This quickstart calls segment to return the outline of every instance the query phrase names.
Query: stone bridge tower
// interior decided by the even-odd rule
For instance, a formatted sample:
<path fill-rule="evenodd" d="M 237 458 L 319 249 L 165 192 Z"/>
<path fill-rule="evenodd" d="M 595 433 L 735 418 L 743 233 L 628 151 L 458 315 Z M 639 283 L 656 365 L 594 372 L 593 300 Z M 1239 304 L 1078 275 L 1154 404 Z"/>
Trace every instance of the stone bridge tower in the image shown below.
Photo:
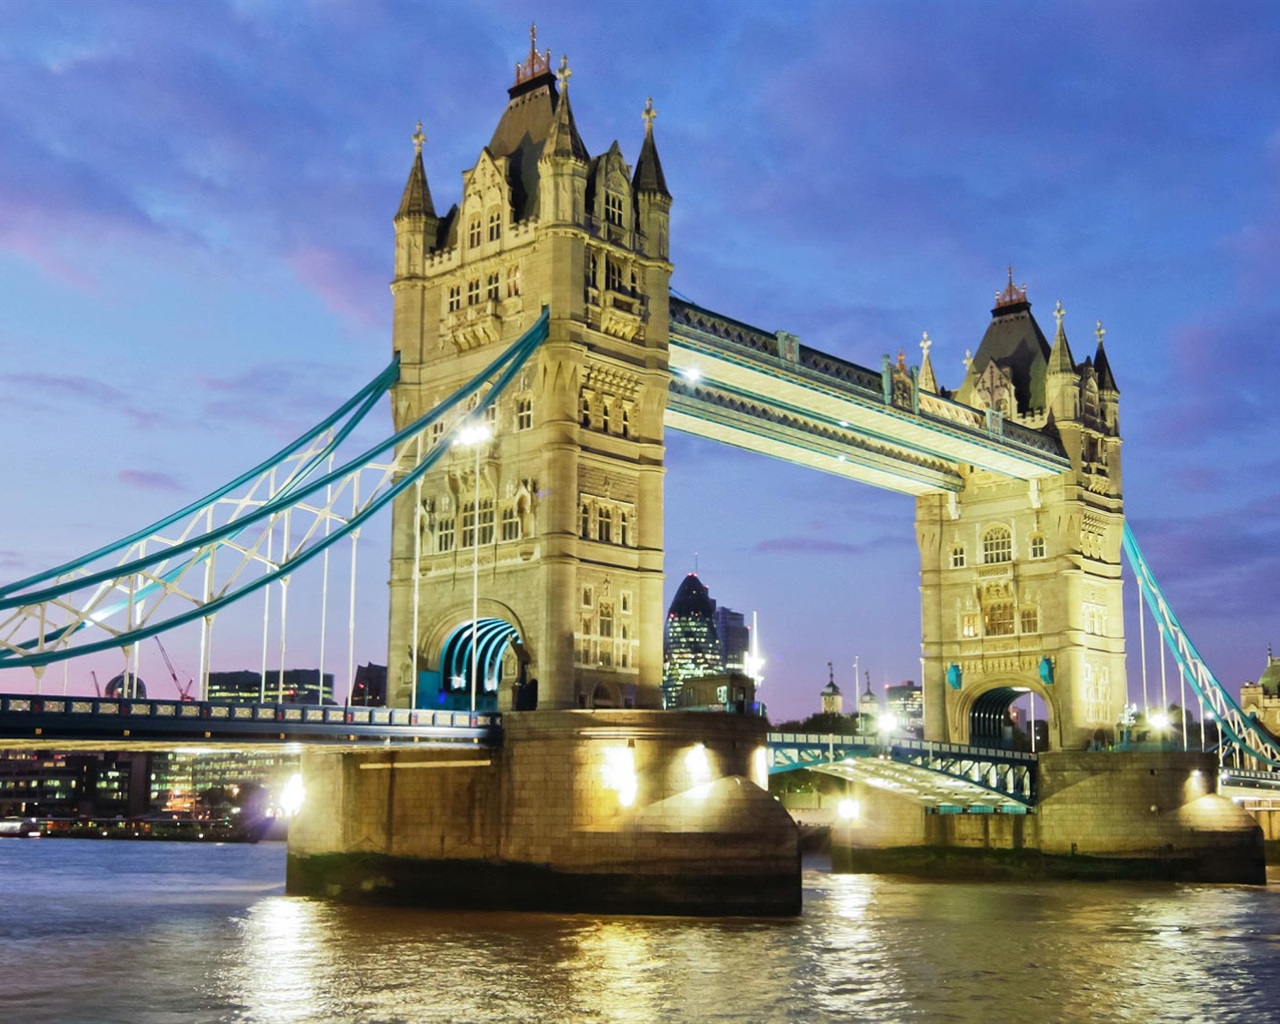
<path fill-rule="evenodd" d="M 397 429 L 434 407 L 531 327 L 549 306 L 550 336 L 487 416 L 494 436 L 482 444 L 477 508 L 474 449 L 451 451 L 432 469 L 418 493 L 406 492 L 394 510 L 390 581 L 389 704 L 409 706 L 419 676 L 418 702 L 457 707 L 470 656 L 457 645 L 472 621 L 473 557 L 479 546 L 478 617 L 504 630 L 501 682 L 480 669 L 486 706 L 512 707 L 515 680 L 536 681 L 537 708 L 661 707 L 663 546 L 663 420 L 668 386 L 669 214 L 671 203 L 654 139 L 652 102 L 645 109 L 644 138 L 633 174 L 616 142 L 603 154 L 590 156 L 576 126 L 569 100 L 567 59 L 553 73 L 550 52 L 539 54 L 534 43 L 508 91 L 509 101 L 487 146 L 463 177 L 461 202 L 437 215 L 423 165 L 421 127 L 414 138 L 417 152 L 395 221 L 394 343 L 402 374 L 391 399 Z"/>
<path fill-rule="evenodd" d="M 917 534 L 921 557 L 922 663 L 927 739 L 977 743 L 999 739 L 1009 703 L 1029 690 L 1035 694 L 1041 716 L 1047 704 L 1051 747 L 1081 749 L 1100 737 L 1112 738 L 1126 699 L 1121 564 L 1123 524 L 1118 390 L 1105 352 L 1100 321 L 1095 354 L 1078 364 L 1071 354 L 1059 302 L 1054 342 L 1050 346 L 1032 314 L 1025 288 L 1014 288 L 1011 271 L 1008 288 L 998 295 L 990 324 L 954 398 L 986 412 L 996 427 L 1005 419 L 1057 434 L 1071 466 L 1060 475 L 1024 483 L 962 465 L 964 488 L 959 494 L 930 494 L 917 499 Z"/>

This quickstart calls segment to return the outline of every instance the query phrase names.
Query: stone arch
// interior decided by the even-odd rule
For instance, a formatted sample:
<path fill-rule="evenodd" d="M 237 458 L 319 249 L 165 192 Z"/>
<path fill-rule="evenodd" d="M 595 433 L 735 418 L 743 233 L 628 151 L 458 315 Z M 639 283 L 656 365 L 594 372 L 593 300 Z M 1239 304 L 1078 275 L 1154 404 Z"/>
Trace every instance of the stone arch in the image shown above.
<path fill-rule="evenodd" d="M 1009 710 L 1014 702 L 1029 694 L 1034 695 L 1037 703 L 1037 717 L 1047 718 L 1049 748 L 1062 749 L 1060 711 L 1053 691 L 1029 675 L 1024 677 L 1008 677 L 992 680 L 978 687 L 963 690 L 951 707 L 951 735 L 959 738 L 958 742 L 990 747 L 1004 747 L 1009 745 L 1009 739 L 1004 730 Z"/>
<path fill-rule="evenodd" d="M 619 708 L 623 705 L 613 687 L 603 682 L 598 682 L 593 688 L 590 699 L 590 707 L 594 709 L 599 708 Z"/>
<path fill-rule="evenodd" d="M 530 635 L 521 619 L 509 605 L 482 597 L 478 604 L 478 624 L 473 641 L 471 604 L 454 606 L 438 617 L 427 631 L 420 634 L 417 664 L 417 706 L 426 709 L 464 710 L 471 706 L 472 650 L 475 654 L 476 710 L 490 711 L 498 708 L 500 691 L 504 696 L 503 704 L 520 707 L 536 701 L 536 663 Z"/>

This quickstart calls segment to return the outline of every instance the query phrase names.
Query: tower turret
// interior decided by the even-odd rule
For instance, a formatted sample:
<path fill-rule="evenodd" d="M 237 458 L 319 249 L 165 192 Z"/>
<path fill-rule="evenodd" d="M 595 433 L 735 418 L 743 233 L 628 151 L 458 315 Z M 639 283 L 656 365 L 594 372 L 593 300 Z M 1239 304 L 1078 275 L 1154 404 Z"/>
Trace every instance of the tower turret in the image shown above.
<path fill-rule="evenodd" d="M 647 101 L 643 116 L 645 123 L 645 136 L 632 182 L 632 187 L 636 205 L 636 223 L 641 236 L 640 243 L 645 255 L 665 260 L 668 256 L 669 220 L 672 198 L 668 190 L 653 134 L 653 124 L 656 114 L 651 96 Z"/>

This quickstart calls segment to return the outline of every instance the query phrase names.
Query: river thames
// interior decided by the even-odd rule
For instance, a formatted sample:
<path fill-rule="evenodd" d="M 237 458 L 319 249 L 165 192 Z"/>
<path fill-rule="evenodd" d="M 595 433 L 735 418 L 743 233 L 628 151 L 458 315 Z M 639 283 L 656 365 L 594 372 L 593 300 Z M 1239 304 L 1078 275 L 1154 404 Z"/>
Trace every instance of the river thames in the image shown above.
<path fill-rule="evenodd" d="M 1230 886 L 1050 883 L 935 883 L 883 876 L 829 874 L 821 860 L 806 862 L 804 916 L 788 920 L 719 920 L 532 914 L 431 912 L 348 907 L 284 896 L 284 844 L 229 845 L 61 840 L 0 840 L 0 1018 L 8 1021 L 160 1024 L 164 1022 L 496 1022 L 875 1021 L 879 1022 L 1260 1021 L 1275 1019 L 1280 957 L 1280 874 L 1267 889 Z"/>

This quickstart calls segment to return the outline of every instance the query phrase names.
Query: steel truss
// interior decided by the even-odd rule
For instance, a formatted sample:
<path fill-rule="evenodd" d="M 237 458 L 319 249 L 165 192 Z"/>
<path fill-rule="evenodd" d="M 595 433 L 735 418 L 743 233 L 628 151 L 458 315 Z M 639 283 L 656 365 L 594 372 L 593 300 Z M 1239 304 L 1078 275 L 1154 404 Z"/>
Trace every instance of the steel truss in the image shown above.
<path fill-rule="evenodd" d="M 467 418 L 450 414 L 476 395 L 471 417 L 482 417 L 548 334 L 548 312 L 545 308 L 537 321 L 521 338 L 435 408 L 390 437 L 338 464 L 342 444 L 400 377 L 396 360 L 333 414 L 263 463 L 191 505 L 125 538 L 45 572 L 0 587 L 0 669 L 27 667 L 39 672 L 48 665 L 81 655 L 133 647 L 141 640 L 201 618 L 207 631 L 218 611 L 278 581 L 285 601 L 290 574 L 349 536 L 354 542 L 362 525 L 420 479 L 447 452 Z M 431 431 L 436 423 L 447 423 L 447 429 Z"/>
<path fill-rule="evenodd" d="M 1220 763 L 1230 759 L 1239 767 L 1256 767 L 1264 765 L 1280 768 L 1280 749 L 1273 738 L 1246 714 L 1205 663 L 1174 613 L 1138 545 L 1132 530 L 1126 522 L 1123 538 L 1123 549 L 1137 579 L 1139 592 L 1155 620 L 1166 648 L 1171 652 L 1181 672 L 1190 683 L 1195 694 L 1217 725 L 1221 736 L 1218 751 Z"/>

